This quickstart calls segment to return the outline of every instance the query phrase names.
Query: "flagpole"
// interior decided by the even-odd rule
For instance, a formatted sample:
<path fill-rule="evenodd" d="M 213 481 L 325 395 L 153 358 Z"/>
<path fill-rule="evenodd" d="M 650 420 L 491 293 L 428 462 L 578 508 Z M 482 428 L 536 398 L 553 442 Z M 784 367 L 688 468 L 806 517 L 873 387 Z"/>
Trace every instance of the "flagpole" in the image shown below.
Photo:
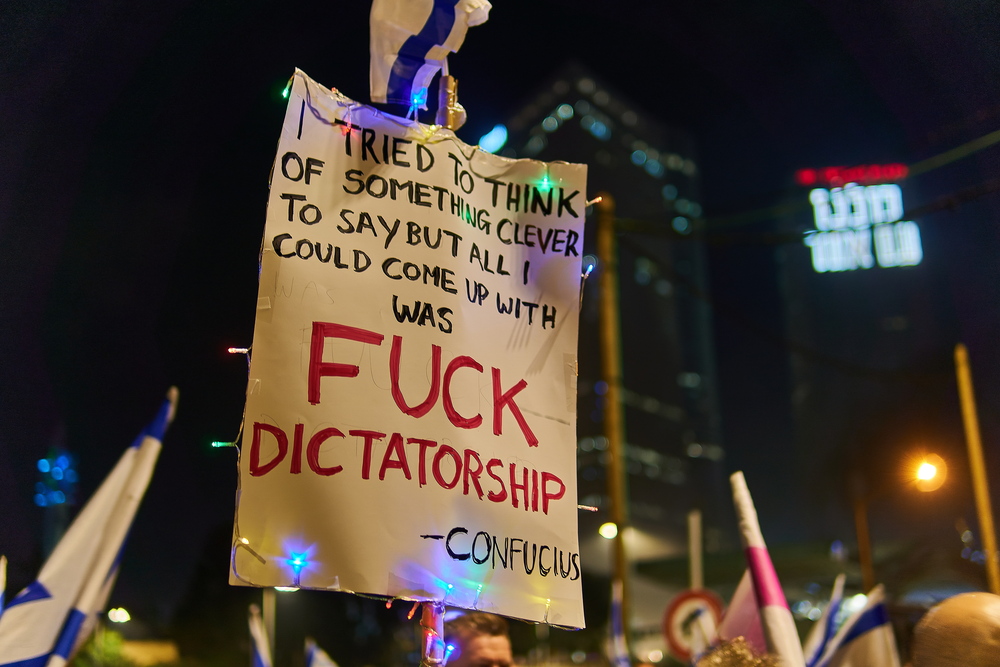
<path fill-rule="evenodd" d="M 983 547 L 988 584 L 991 592 L 1000 595 L 1000 570 L 987 478 L 981 442 L 967 348 L 964 344 L 958 343 L 954 351 L 956 370 L 964 425 L 977 512 L 979 516 L 981 539 Z"/>
<path fill-rule="evenodd" d="M 444 661 L 445 646 L 443 637 L 444 633 L 444 602 L 430 601 L 422 604 L 422 608 L 420 625 L 423 629 L 423 650 L 421 662 L 421 667 L 441 667 Z"/>
<path fill-rule="evenodd" d="M 615 202 L 609 193 L 602 193 L 596 204 L 597 214 L 597 252 L 601 264 L 600 281 L 600 332 L 602 376 L 607 386 L 604 405 L 604 429 L 608 444 L 607 482 L 612 522 L 617 526 L 617 533 L 613 540 L 614 556 L 614 578 L 622 583 L 621 607 L 622 625 L 626 648 L 630 651 L 630 603 L 627 556 L 624 540 L 628 523 L 627 484 L 624 459 L 625 427 L 622 403 L 623 381 L 621 347 L 617 246 L 615 236 Z"/>

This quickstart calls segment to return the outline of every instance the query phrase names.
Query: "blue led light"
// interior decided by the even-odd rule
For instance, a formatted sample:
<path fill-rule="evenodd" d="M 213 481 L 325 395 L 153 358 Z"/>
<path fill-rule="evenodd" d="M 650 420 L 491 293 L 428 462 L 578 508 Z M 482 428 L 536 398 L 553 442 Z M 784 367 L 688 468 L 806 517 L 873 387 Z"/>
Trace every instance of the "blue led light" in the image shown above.
<path fill-rule="evenodd" d="M 491 153 L 495 153 L 501 149 L 506 143 L 508 136 L 507 128 L 502 124 L 498 124 L 489 132 L 481 137 L 479 141 L 479 146 L 481 150 Z"/>
<path fill-rule="evenodd" d="M 428 88 L 420 88 L 412 93 L 411 100 L 411 107 L 412 109 L 425 107 L 428 96 Z"/>
<path fill-rule="evenodd" d="M 36 494 L 34 497 L 35 504 L 41 507 L 45 507 L 48 503 L 45 495 L 41 494 Z"/>
<path fill-rule="evenodd" d="M 58 480 L 63 480 L 63 469 L 57 466 L 53 466 L 50 472 L 53 479 Z"/>
<path fill-rule="evenodd" d="M 68 457 L 64 455 L 60 455 L 55 461 L 55 465 L 62 469 L 66 469 L 70 464 Z"/>
<path fill-rule="evenodd" d="M 301 573 L 302 570 L 308 567 L 307 553 L 292 553 L 286 562 L 294 570 L 297 575 Z"/>
<path fill-rule="evenodd" d="M 43 473 L 48 473 L 50 469 L 50 462 L 46 459 L 42 459 L 38 460 L 37 465 L 38 470 Z"/>

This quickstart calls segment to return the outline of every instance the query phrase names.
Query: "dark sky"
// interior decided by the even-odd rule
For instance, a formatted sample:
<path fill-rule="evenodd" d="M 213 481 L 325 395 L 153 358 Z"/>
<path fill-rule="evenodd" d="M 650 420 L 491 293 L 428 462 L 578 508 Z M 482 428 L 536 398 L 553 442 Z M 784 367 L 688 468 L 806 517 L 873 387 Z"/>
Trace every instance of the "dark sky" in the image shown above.
<path fill-rule="evenodd" d="M 153 413 L 170 384 L 180 388 L 180 406 L 130 542 L 116 596 L 135 607 L 166 616 L 181 596 L 210 532 L 232 523 L 237 470 L 234 450 L 211 450 L 210 441 L 234 439 L 241 417 L 247 365 L 225 348 L 250 344 L 268 175 L 284 111 L 280 92 L 295 68 L 357 100 L 368 102 L 368 2 L 160 1 L 155 3 L 11 1 L 0 9 L 3 43 L 0 54 L 0 329 L 0 550 L 10 558 L 10 588 L 22 586 L 37 574 L 43 512 L 31 502 L 35 460 L 60 442 L 80 457 L 81 496 L 87 497 Z M 485 25 L 474 27 L 450 65 L 471 121 L 458 135 L 471 143 L 512 113 L 554 69 L 571 59 L 581 62 L 664 123 L 690 130 L 699 145 L 704 210 L 710 222 L 784 201 L 795 168 L 887 162 L 916 163 L 1000 128 L 1000 11 L 994 3 L 970 0 L 719 3 L 562 1 L 500 2 Z M 787 355 L 772 245 L 751 243 L 713 246 L 709 254 L 728 468 L 767 471 L 767 457 L 781 455 L 790 440 Z M 924 245 L 949 301 L 947 331 L 965 340 L 974 356 L 989 457 L 1000 427 L 987 413 L 1000 397 L 1000 353 L 997 349 L 998 195 L 988 194 L 927 213 Z M 1000 149 L 976 152 L 924 180 L 917 203 L 928 204 L 1000 177 Z M 751 225 L 718 224 L 719 231 L 767 232 L 768 219 Z M 778 507 L 787 500 L 760 490 L 762 507 Z"/>

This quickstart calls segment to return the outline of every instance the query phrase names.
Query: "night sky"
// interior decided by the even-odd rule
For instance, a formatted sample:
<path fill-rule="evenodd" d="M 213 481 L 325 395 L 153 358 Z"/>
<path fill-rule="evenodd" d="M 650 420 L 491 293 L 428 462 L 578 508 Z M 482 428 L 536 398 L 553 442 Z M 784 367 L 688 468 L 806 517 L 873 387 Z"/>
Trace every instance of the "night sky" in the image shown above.
<path fill-rule="evenodd" d="M 280 93 L 295 68 L 361 102 L 368 102 L 368 2 L 315 3 L 247 1 L 69 2 L 15 0 L 0 7 L 3 45 L 0 49 L 0 349 L 0 551 L 8 555 L 11 594 L 34 578 L 40 565 L 42 510 L 32 503 L 36 460 L 58 444 L 79 456 L 80 498 L 87 498 L 153 413 L 170 385 L 180 388 L 179 409 L 129 542 L 113 601 L 164 620 L 182 597 L 210 535 L 231 526 L 237 475 L 235 450 L 210 448 L 211 441 L 236 438 L 246 382 L 246 360 L 225 350 L 251 342 L 268 179 L 284 111 Z M 794 198 L 793 174 L 796 168 L 895 162 L 914 164 L 1000 129 L 1000 10 L 994 3 L 957 0 L 948 2 L 771 0 L 763 3 L 536 1 L 495 3 L 488 23 L 470 29 L 463 49 L 449 60 L 470 120 L 458 135 L 470 143 L 517 110 L 556 69 L 571 60 L 581 62 L 664 124 L 686 129 L 698 141 L 703 205 L 710 231 L 744 240 L 709 245 L 717 368 L 720 376 L 727 472 L 745 468 L 765 530 L 795 540 L 800 527 L 782 519 L 782 475 L 798 474 L 791 451 L 789 351 L 773 242 L 764 237 L 779 228 L 773 217 L 739 217 Z M 921 178 L 907 207 L 925 206 L 920 220 L 928 271 L 927 357 L 900 361 L 939 373 L 952 344 L 963 339 L 973 359 L 987 457 L 999 457 L 1000 351 L 997 346 L 1000 230 L 1000 148 L 988 147 Z M 963 451 L 956 419 L 944 419 L 954 453 Z M 864 280 L 851 282 L 864 300 Z M 807 250 L 793 240 L 788 252 Z"/>

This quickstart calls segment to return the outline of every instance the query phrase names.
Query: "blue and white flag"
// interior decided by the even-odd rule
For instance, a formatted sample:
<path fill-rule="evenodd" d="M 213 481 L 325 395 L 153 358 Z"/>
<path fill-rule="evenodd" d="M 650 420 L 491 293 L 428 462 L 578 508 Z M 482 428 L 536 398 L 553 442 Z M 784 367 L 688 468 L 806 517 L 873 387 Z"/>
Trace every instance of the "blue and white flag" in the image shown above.
<path fill-rule="evenodd" d="M 323 649 L 319 648 L 314 640 L 310 638 L 306 638 L 306 667 L 338 667 L 338 665 Z"/>
<path fill-rule="evenodd" d="M 114 468 L 74 520 L 44 565 L 37 579 L 11 600 L 0 619 L 0 667 L 59 667 L 65 664 L 87 637 L 105 603 L 116 575 L 122 546 L 142 497 L 147 487 L 160 450 L 164 433 L 176 409 L 177 389 L 172 387 L 157 416 L 122 456 Z"/>
<path fill-rule="evenodd" d="M 624 589 L 623 583 L 620 579 L 616 579 L 612 582 L 611 611 L 611 632 L 609 654 L 608 658 L 613 667 L 630 667 L 631 663 L 625 635 L 623 599 Z"/>
<path fill-rule="evenodd" d="M 251 663 L 252 667 L 272 667 L 272 657 L 269 640 L 263 624 L 259 607 L 253 603 L 249 609 L 249 629 L 251 637 Z"/>
<path fill-rule="evenodd" d="M 370 16 L 370 76 L 371 98 L 373 102 L 402 104 L 414 109 L 427 109 L 428 88 L 435 74 L 442 68 L 447 75 L 447 55 L 460 49 L 465 37 L 468 27 L 485 23 L 492 5 L 486 0 L 373 0 Z"/>
<path fill-rule="evenodd" d="M 2 615 L 4 609 L 6 578 L 7 560 L 5 556 L 0 556 L 0 615 Z"/>
<path fill-rule="evenodd" d="M 837 629 L 836 623 L 843 599 L 843 590 L 846 576 L 842 573 L 836 577 L 829 602 L 811 629 L 803 646 L 803 652 L 807 667 L 814 667 L 817 662 L 834 636 Z"/>
<path fill-rule="evenodd" d="M 884 588 L 878 584 L 869 594 L 865 606 L 850 617 L 838 631 L 816 663 L 815 667 L 900 667 L 900 661 L 893 631 L 884 602 Z"/>

